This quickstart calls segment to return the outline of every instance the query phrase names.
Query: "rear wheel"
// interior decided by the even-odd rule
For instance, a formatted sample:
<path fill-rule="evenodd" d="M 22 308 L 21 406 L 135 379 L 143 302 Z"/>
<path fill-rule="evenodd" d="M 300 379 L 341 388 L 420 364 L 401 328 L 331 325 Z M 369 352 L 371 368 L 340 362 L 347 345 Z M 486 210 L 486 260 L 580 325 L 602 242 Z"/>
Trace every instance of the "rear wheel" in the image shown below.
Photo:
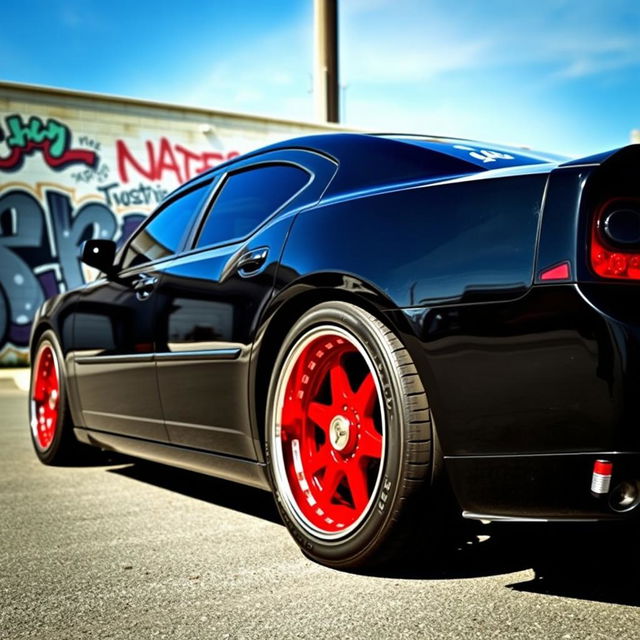
<path fill-rule="evenodd" d="M 32 441 L 38 458 L 45 464 L 49 465 L 73 463 L 86 460 L 83 452 L 93 453 L 90 447 L 84 447 L 78 442 L 73 434 L 73 427 L 67 402 L 66 385 L 62 356 L 54 334 L 47 330 L 40 338 L 32 364 L 29 407 L 30 429 Z"/>
<path fill-rule="evenodd" d="M 277 504 L 285 523 L 305 553 L 317 561 L 336 567 L 368 567 L 383 563 L 401 552 L 408 535 L 415 527 L 417 514 L 426 508 L 425 497 L 431 470 L 431 421 L 425 391 L 409 354 L 392 331 L 376 318 L 358 307 L 343 301 L 315 306 L 299 320 L 287 335 L 277 360 L 268 398 L 266 443 L 268 463 Z"/>

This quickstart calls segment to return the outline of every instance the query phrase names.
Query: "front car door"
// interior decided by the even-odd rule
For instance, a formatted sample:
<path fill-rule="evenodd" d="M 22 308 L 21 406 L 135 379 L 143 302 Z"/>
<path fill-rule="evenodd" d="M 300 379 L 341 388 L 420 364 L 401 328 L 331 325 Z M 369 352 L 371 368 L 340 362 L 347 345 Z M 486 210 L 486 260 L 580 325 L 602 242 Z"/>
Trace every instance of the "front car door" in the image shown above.
<path fill-rule="evenodd" d="M 194 233 L 189 251 L 158 266 L 162 274 L 157 292 L 157 374 L 166 427 L 172 443 L 227 454 L 246 459 L 256 459 L 247 398 L 250 353 L 261 312 L 272 293 L 278 264 L 288 231 L 297 212 L 316 203 L 335 172 L 336 164 L 324 156 L 300 150 L 270 152 L 241 161 L 220 172 L 210 203 Z"/>
<path fill-rule="evenodd" d="M 119 273 L 116 277 L 99 278 L 80 291 L 74 317 L 74 378 L 82 413 L 83 427 L 159 441 L 168 440 L 158 392 L 155 359 L 155 342 L 157 303 L 155 292 L 160 276 L 160 265 L 180 249 L 192 220 L 206 199 L 211 186 L 211 177 L 172 196 L 138 229 L 121 252 Z"/>

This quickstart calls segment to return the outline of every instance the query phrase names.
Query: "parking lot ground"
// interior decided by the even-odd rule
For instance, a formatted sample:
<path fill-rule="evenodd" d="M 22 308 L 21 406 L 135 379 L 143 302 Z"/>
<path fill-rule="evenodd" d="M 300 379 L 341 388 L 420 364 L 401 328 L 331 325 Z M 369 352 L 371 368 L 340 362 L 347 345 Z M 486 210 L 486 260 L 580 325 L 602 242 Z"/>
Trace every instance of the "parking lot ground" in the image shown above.
<path fill-rule="evenodd" d="M 511 530 L 507 537 L 489 528 L 484 536 L 451 552 L 437 570 L 431 560 L 440 552 L 427 548 L 411 569 L 375 577 L 335 571 L 306 560 L 280 523 L 269 493 L 166 467 L 121 459 L 111 465 L 68 468 L 44 467 L 34 456 L 28 434 L 25 393 L 6 386 L 0 387 L 0 639 L 151 638 L 443 638 L 640 638 L 640 586 L 637 546 L 617 538 L 594 537 L 577 528 L 561 543 L 540 528 L 534 534 Z M 553 559 L 542 570 L 535 564 L 546 557 Z"/>

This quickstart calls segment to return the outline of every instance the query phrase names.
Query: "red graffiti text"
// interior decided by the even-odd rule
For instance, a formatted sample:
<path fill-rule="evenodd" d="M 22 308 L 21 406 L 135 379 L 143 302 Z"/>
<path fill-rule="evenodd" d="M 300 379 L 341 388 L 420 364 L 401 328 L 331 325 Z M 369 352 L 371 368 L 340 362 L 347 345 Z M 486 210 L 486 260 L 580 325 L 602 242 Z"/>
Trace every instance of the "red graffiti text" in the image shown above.
<path fill-rule="evenodd" d="M 197 174 L 239 155 L 238 151 L 224 152 L 226 153 L 212 151 L 194 152 L 179 144 L 173 144 L 163 136 L 158 142 L 146 141 L 146 156 L 143 160 L 136 158 L 125 142 L 121 140 L 116 140 L 116 153 L 118 170 L 121 182 L 126 183 L 130 181 L 130 171 L 138 174 L 131 179 L 141 176 L 151 181 L 160 181 L 166 178 L 168 174 L 180 183 L 184 182 Z"/>

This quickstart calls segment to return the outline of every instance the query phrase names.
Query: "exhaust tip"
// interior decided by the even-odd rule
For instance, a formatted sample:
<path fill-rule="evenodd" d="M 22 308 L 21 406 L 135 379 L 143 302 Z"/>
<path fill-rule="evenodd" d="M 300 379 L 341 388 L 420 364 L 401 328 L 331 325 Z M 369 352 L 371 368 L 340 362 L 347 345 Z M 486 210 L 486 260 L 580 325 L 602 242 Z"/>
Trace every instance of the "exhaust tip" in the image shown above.
<path fill-rule="evenodd" d="M 638 480 L 623 480 L 617 484 L 609 493 L 609 505 L 612 510 L 620 513 L 624 512 L 628 512 L 636 508 L 640 502 L 640 486 Z"/>

